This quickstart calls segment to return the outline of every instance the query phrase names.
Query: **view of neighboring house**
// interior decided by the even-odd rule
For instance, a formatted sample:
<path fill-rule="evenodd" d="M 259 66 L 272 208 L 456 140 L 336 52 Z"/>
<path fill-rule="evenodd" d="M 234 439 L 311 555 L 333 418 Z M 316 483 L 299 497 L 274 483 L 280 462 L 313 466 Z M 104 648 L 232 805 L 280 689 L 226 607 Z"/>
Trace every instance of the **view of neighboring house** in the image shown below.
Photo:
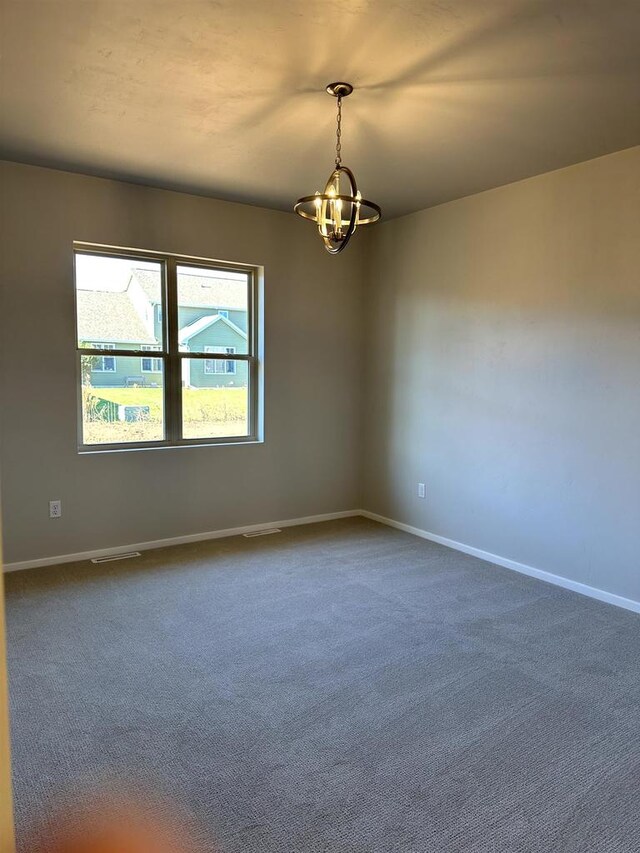
<path fill-rule="evenodd" d="M 160 386 L 162 382 L 162 360 L 152 354 L 161 348 L 163 322 L 160 272 L 146 269 L 134 269 L 125 288 L 121 291 L 77 288 L 78 336 L 85 346 L 113 350 L 115 354 L 94 356 L 91 367 L 91 385 L 95 387 Z M 179 278 L 179 300 L 178 315 L 180 348 L 182 352 L 229 354 L 229 360 L 184 358 L 182 377 L 184 387 L 201 388 L 247 386 L 247 366 L 245 362 L 232 360 L 235 353 L 245 353 L 247 345 L 247 290 L 236 281 L 181 272 Z M 140 357 L 118 356 L 118 350 L 141 349 L 149 353 Z"/>

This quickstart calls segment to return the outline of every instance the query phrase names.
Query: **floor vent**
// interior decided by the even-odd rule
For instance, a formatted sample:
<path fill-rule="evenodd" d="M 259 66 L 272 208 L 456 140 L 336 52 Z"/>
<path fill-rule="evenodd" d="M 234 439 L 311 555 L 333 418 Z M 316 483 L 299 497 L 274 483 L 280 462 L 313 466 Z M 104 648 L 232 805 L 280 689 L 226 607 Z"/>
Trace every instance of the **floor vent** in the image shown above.
<path fill-rule="evenodd" d="M 107 562 L 122 560 L 141 556 L 140 552 L 134 551 L 136 552 L 130 552 L 114 555 L 95 558 L 91 560 L 92 563 L 99 564 Z"/>
<path fill-rule="evenodd" d="M 271 528 L 243 534 L 242 534 L 244 538 L 251 538 L 279 533 L 282 531 L 278 528 Z"/>

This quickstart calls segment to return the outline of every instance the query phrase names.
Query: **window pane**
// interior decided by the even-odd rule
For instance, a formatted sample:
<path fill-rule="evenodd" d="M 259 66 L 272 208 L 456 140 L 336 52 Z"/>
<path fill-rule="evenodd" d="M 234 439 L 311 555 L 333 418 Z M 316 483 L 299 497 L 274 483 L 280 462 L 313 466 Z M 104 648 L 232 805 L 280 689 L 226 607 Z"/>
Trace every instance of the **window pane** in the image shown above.
<path fill-rule="evenodd" d="M 139 349 L 144 345 L 161 347 L 163 341 L 162 318 L 162 265 L 157 262 L 101 256 L 77 252 L 76 258 L 77 333 L 78 345 L 82 347 L 104 347 L 106 343 L 117 349 Z"/>
<path fill-rule="evenodd" d="M 163 365 L 161 360 L 153 359 L 158 370 L 153 373 L 140 374 L 140 357 L 114 357 L 115 370 L 104 370 L 104 364 L 111 356 L 82 356 L 81 360 L 82 396 L 82 443 L 94 445 L 164 440 L 163 381 Z"/>
<path fill-rule="evenodd" d="M 142 373 L 158 373 L 162 371 L 162 359 L 160 358 L 149 356 L 143 356 L 140 360 L 140 365 Z M 159 346 L 144 345 L 140 348 L 145 352 L 151 352 L 159 350 Z"/>
<path fill-rule="evenodd" d="M 229 359 L 201 359 L 183 358 L 182 363 L 183 405 L 183 438 L 213 438 L 245 436 L 249 435 L 248 362 Z"/>
<path fill-rule="evenodd" d="M 182 352 L 206 352 L 208 347 L 232 347 L 234 352 L 244 354 L 248 352 L 247 340 L 248 328 L 248 292 L 249 278 L 247 274 L 227 271 L 217 271 L 204 268 L 178 265 L 177 270 L 179 341 Z"/>

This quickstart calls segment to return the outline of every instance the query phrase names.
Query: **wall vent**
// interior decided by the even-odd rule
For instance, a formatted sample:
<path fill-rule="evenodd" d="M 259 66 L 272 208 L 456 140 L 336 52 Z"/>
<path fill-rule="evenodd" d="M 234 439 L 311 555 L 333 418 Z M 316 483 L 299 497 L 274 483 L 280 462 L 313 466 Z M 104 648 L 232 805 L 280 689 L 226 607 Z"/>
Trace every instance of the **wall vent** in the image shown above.
<path fill-rule="evenodd" d="M 278 528 L 271 528 L 243 534 L 241 535 L 245 538 L 251 538 L 279 533 L 282 531 Z"/>
<path fill-rule="evenodd" d="M 121 560 L 128 559 L 141 556 L 140 552 L 136 551 L 134 552 L 130 552 L 114 555 L 95 558 L 91 560 L 91 562 L 97 564 Z"/>

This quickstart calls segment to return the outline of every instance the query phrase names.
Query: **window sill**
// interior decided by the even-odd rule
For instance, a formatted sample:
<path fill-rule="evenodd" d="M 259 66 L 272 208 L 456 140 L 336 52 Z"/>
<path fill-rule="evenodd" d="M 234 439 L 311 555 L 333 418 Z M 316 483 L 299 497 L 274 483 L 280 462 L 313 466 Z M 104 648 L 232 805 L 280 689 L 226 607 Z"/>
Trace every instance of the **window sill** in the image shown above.
<path fill-rule="evenodd" d="M 263 438 L 253 438 L 244 440 L 235 440 L 211 442 L 198 442 L 179 444 L 142 445 L 132 446 L 109 446 L 105 447 L 95 446 L 82 446 L 77 448 L 78 455 L 98 455 L 118 453 L 127 453 L 141 451 L 168 451 L 177 450 L 219 447 L 237 447 L 261 445 L 266 442 Z"/>

